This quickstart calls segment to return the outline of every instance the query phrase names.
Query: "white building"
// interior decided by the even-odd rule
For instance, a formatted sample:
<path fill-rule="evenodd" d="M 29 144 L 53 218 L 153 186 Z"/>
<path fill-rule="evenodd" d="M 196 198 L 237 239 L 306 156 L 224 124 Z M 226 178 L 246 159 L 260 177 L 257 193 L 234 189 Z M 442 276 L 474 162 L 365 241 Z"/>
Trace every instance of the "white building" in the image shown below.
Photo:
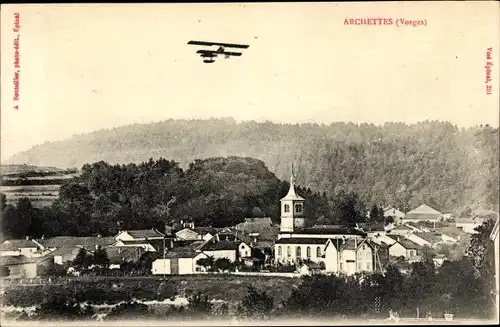
<path fill-rule="evenodd" d="M 275 243 L 275 262 L 283 264 L 294 264 L 304 260 L 310 260 L 317 263 L 324 261 L 324 249 L 329 238 L 302 238 L 298 237 L 296 238 L 284 238 L 278 239 Z"/>
<path fill-rule="evenodd" d="M 204 271 L 205 268 L 201 266 L 197 263 L 199 259 L 205 258 L 209 257 L 207 255 L 201 252 L 192 251 L 190 252 L 179 252 L 173 251 L 165 254 L 165 259 L 158 259 L 153 262 L 152 267 L 152 273 L 155 275 L 184 275 L 193 274 Z"/>
<path fill-rule="evenodd" d="M 391 207 L 386 207 L 388 208 L 384 208 L 384 213 L 383 211 L 384 217 L 390 217 L 390 216 L 394 218 L 394 222 L 398 222 L 400 220 L 404 218 L 405 214 L 406 213 L 404 213 L 398 209 Z"/>
<path fill-rule="evenodd" d="M 336 240 L 329 239 L 325 248 L 325 271 L 329 273 L 337 273 L 349 275 L 365 272 L 373 272 L 375 268 L 375 264 L 374 249 L 373 245 L 365 240 L 351 239 L 334 239 Z"/>
<path fill-rule="evenodd" d="M 288 192 L 286 196 L 280 200 L 281 204 L 281 222 L 280 231 L 293 233 L 295 229 L 305 227 L 304 204 L 305 199 L 296 194 L 294 187 L 294 178 L 293 171 L 290 180 L 290 187 Z"/>
<path fill-rule="evenodd" d="M 395 257 L 399 257 L 403 256 L 404 258 L 408 260 L 413 257 L 419 256 L 419 251 L 422 247 L 415 243 L 403 237 L 396 238 L 396 242 L 389 246 L 389 256 Z"/>
<path fill-rule="evenodd" d="M 222 258 L 226 258 L 233 262 L 237 261 L 240 259 L 247 259 L 252 257 L 252 249 L 249 245 L 242 241 L 227 241 L 223 240 L 218 242 L 209 242 L 204 245 L 201 250 L 207 255 L 212 257 L 216 260 Z"/>
<path fill-rule="evenodd" d="M 115 237 L 115 241 L 140 241 L 157 240 L 161 240 L 165 238 L 164 234 L 155 229 L 146 229 L 142 230 L 134 230 L 122 231 L 118 233 Z"/>
<path fill-rule="evenodd" d="M 403 219 L 403 222 L 418 222 L 425 221 L 436 222 L 442 220 L 442 213 L 433 208 L 430 207 L 424 204 L 423 204 L 418 207 L 408 212 Z"/>
<path fill-rule="evenodd" d="M 477 232 L 475 229 L 483 224 L 486 220 L 482 218 L 476 217 L 474 218 L 456 218 L 455 221 L 455 226 L 460 229 L 469 234 L 476 234 Z"/>
<path fill-rule="evenodd" d="M 21 255 L 27 257 L 33 257 L 42 256 L 41 251 L 43 247 L 40 244 L 33 240 L 25 239 L 16 239 L 12 240 L 7 240 L 3 242 L 0 246 L 0 256 L 19 256 Z"/>

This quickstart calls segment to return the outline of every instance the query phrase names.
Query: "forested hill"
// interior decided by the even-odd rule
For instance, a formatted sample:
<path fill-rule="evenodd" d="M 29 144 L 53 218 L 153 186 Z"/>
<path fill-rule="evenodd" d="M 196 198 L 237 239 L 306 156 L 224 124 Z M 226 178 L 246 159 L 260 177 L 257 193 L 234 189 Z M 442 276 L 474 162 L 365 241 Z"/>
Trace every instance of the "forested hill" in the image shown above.
<path fill-rule="evenodd" d="M 288 179 L 291 161 L 295 163 L 297 181 L 301 186 L 332 195 L 342 188 L 356 191 L 365 203 L 384 203 L 410 209 L 424 202 L 442 211 L 460 211 L 466 206 L 476 209 L 497 209 L 499 200 L 499 129 L 488 126 L 460 129 L 449 123 L 427 121 L 412 125 L 400 123 L 388 123 L 382 126 L 370 124 L 336 123 L 329 125 L 305 124 L 286 124 L 246 122 L 238 123 L 231 119 L 212 119 L 208 120 L 171 120 L 150 124 L 137 124 L 75 136 L 65 141 L 42 144 L 11 158 L 7 163 L 24 163 L 37 165 L 80 168 L 85 164 L 103 160 L 109 163 L 138 163 L 149 159 L 162 157 L 177 161 L 184 168 L 195 159 L 224 156 L 240 156 L 260 159 L 280 179 Z"/>

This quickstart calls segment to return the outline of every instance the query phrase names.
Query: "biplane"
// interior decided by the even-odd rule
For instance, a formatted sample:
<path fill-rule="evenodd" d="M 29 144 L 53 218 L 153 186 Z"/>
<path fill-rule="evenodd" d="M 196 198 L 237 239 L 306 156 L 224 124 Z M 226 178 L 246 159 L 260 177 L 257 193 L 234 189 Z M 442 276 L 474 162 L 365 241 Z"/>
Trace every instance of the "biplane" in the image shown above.
<path fill-rule="evenodd" d="M 206 46 L 210 47 L 214 46 L 219 47 L 215 50 L 199 50 L 195 53 L 201 54 L 200 55 L 203 59 L 203 63 L 213 63 L 216 57 L 223 55 L 227 59 L 233 56 L 240 56 L 243 54 L 240 52 L 230 52 L 226 51 L 226 48 L 232 48 L 245 49 L 249 47 L 249 45 L 234 44 L 224 43 L 208 42 L 202 41 L 189 41 L 188 44 L 191 45 Z"/>

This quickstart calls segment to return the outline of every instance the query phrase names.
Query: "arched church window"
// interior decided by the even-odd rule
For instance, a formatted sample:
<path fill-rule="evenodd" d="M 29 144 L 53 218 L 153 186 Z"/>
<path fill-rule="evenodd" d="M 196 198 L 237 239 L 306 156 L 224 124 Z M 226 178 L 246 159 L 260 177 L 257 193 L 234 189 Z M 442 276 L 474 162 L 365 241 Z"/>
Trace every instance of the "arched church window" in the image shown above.
<path fill-rule="evenodd" d="M 316 255 L 317 257 L 321 257 L 321 248 L 318 246 L 316 249 Z"/>
<path fill-rule="evenodd" d="M 306 249 L 306 255 L 308 259 L 311 257 L 311 249 L 309 245 Z"/>
<path fill-rule="evenodd" d="M 295 212 L 300 213 L 302 212 L 302 204 L 295 204 Z"/>
<path fill-rule="evenodd" d="M 290 211 L 290 207 L 289 204 L 285 204 L 284 207 L 284 212 L 289 212 Z"/>
<path fill-rule="evenodd" d="M 301 248 L 302 247 L 298 246 L 296 248 L 296 257 L 299 258 L 301 257 Z"/>
<path fill-rule="evenodd" d="M 282 255 L 282 250 L 281 246 L 278 246 L 278 257 L 281 257 Z"/>
<path fill-rule="evenodd" d="M 287 246 L 287 257 L 291 257 L 291 247 L 289 246 Z"/>

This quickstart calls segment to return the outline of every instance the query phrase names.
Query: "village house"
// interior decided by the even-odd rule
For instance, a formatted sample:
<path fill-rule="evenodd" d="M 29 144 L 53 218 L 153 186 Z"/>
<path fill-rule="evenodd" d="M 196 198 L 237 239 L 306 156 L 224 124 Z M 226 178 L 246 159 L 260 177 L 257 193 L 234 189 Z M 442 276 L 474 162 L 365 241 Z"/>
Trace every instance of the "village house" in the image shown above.
<path fill-rule="evenodd" d="M 302 275 L 311 275 L 320 274 L 323 272 L 324 268 L 321 264 L 313 262 L 307 262 L 307 261 L 303 263 L 302 264 L 299 269 L 299 274 Z"/>
<path fill-rule="evenodd" d="M 392 257 L 403 257 L 407 260 L 410 260 L 410 258 L 418 256 L 420 251 L 422 247 L 416 243 L 402 236 L 396 237 L 396 242 L 389 247 L 389 255 Z"/>
<path fill-rule="evenodd" d="M 387 233 L 387 235 L 392 234 L 390 235 L 394 234 L 399 235 L 406 236 L 412 233 L 413 233 L 413 229 L 404 225 L 398 225 L 389 232 L 391 233 Z"/>
<path fill-rule="evenodd" d="M 469 236 L 469 234 L 465 232 L 461 229 L 454 226 L 447 226 L 449 227 L 434 228 L 435 232 L 441 234 L 442 240 L 446 243 L 455 243 L 460 241 L 460 240 Z"/>
<path fill-rule="evenodd" d="M 246 234 L 253 233 L 258 233 L 263 231 L 272 227 L 272 222 L 270 217 L 255 217 L 253 218 L 245 218 L 244 222 L 241 223 L 236 225 L 235 229 L 241 232 L 248 233 Z"/>
<path fill-rule="evenodd" d="M 61 236 L 56 237 L 40 239 L 37 242 L 43 246 L 43 248 L 52 251 L 54 251 L 60 248 L 75 247 L 82 248 L 90 252 L 95 251 L 96 248 L 100 247 L 105 248 L 103 247 L 111 246 L 116 240 L 112 237 L 83 237 Z"/>
<path fill-rule="evenodd" d="M 54 259 L 54 263 L 59 265 L 63 265 L 69 262 L 71 262 L 75 259 L 82 248 L 81 248 L 77 246 L 69 246 L 65 247 L 60 247 L 53 251 L 51 253 Z"/>
<path fill-rule="evenodd" d="M 374 272 L 374 249 L 372 244 L 366 240 L 350 239 L 328 239 L 325 249 L 325 271 L 329 273 L 336 273 L 350 275 L 363 272 Z"/>
<path fill-rule="evenodd" d="M 227 258 L 231 262 L 235 262 L 241 259 L 245 259 L 252 258 L 252 249 L 249 245 L 242 241 L 230 241 L 222 240 L 224 241 L 213 242 L 209 242 L 204 245 L 200 250 L 207 255 L 212 257 L 216 260 L 222 258 Z"/>
<path fill-rule="evenodd" d="M 54 265 L 53 256 L 49 255 L 38 257 L 27 257 L 23 255 L 18 256 L 8 256 L 0 257 L 0 267 L 4 267 L 7 269 L 9 278 L 33 278 L 38 277 L 44 275 L 45 271 Z"/>
<path fill-rule="evenodd" d="M 418 233 L 425 232 L 429 232 L 429 229 L 424 226 L 417 226 L 416 224 L 409 222 L 408 222 L 403 225 L 409 228 L 413 230 L 411 231 Z"/>
<path fill-rule="evenodd" d="M 190 228 L 183 228 L 175 233 L 176 239 L 179 240 L 200 240 L 202 239 L 202 235 Z"/>
<path fill-rule="evenodd" d="M 43 246 L 34 240 L 27 238 L 25 239 L 19 239 L 7 240 L 3 242 L 0 246 L 0 256 L 19 256 L 21 255 L 27 257 L 34 257 L 42 255 L 41 250 L 43 250 Z"/>
<path fill-rule="evenodd" d="M 174 239 L 171 237 L 165 237 L 165 235 L 157 230 L 153 228 L 154 229 L 132 230 L 122 231 L 118 233 L 115 237 L 115 241 L 113 244 L 114 247 L 124 247 L 128 246 L 133 247 L 142 247 L 144 251 L 149 252 L 162 252 L 166 249 L 174 247 Z"/>
<path fill-rule="evenodd" d="M 374 244 L 380 245 L 383 243 L 387 245 L 391 245 L 396 242 L 393 237 L 387 236 L 392 234 L 378 234 L 380 235 L 375 235 L 369 238 L 371 242 L 376 243 Z"/>
<path fill-rule="evenodd" d="M 475 229 L 480 226 L 485 222 L 486 222 L 486 219 L 477 217 L 473 217 L 475 218 L 456 218 L 455 221 L 455 226 L 460 229 L 469 234 L 476 234 L 477 232 Z"/>
<path fill-rule="evenodd" d="M 152 273 L 155 275 L 163 274 L 168 275 L 184 275 L 193 274 L 205 271 L 204 267 L 198 264 L 198 260 L 204 258 L 208 258 L 208 255 L 202 252 L 194 251 L 188 247 L 183 248 L 175 248 L 165 254 L 165 259 L 156 259 L 152 265 Z"/>
<path fill-rule="evenodd" d="M 399 210 L 399 208 L 394 208 L 390 206 L 383 209 L 383 213 L 384 217 L 392 217 L 394 218 L 394 222 L 397 223 L 403 219 L 405 215 L 406 214 Z"/>
<path fill-rule="evenodd" d="M 166 237 L 164 234 L 153 228 L 152 229 L 132 230 L 128 230 L 120 231 L 115 237 L 115 241 L 143 241 L 158 240 L 162 240 Z"/>
<path fill-rule="evenodd" d="M 410 222 L 418 222 L 425 221 L 436 222 L 442 220 L 442 213 L 433 208 L 432 208 L 425 204 L 423 204 L 418 207 L 408 212 L 403 219 L 403 223 Z"/>
<path fill-rule="evenodd" d="M 104 249 L 109 260 L 110 265 L 109 268 L 112 269 L 120 269 L 122 264 L 127 263 L 132 263 L 137 264 L 140 260 L 141 256 L 146 252 L 143 247 L 139 246 L 138 247 L 126 246 L 114 246 L 112 247 L 108 247 Z"/>
<path fill-rule="evenodd" d="M 275 243 L 275 263 L 288 264 L 294 264 L 306 259 L 318 263 L 324 261 L 324 248 L 329 238 L 283 238 L 277 240 Z"/>

